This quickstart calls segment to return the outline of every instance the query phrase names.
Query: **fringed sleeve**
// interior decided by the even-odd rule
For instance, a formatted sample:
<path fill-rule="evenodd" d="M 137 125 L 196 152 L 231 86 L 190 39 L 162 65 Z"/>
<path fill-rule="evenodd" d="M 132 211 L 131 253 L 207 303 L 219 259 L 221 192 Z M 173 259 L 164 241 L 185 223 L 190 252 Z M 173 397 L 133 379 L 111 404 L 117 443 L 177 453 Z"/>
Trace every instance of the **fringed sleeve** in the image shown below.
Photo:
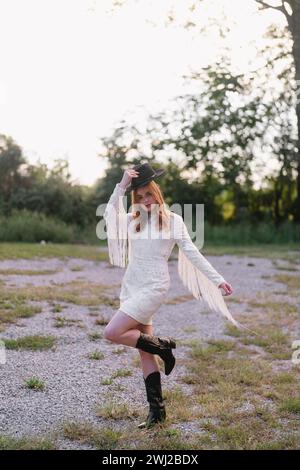
<path fill-rule="evenodd" d="M 179 247 L 178 258 L 178 273 L 183 283 L 196 299 L 202 300 L 200 301 L 211 310 L 222 314 L 236 326 L 240 324 L 234 319 L 229 311 L 218 286 L 226 281 L 213 267 L 203 255 L 199 251 L 191 239 L 182 217 L 177 214 L 175 215 L 178 225 L 175 234 L 175 241 Z"/>
<path fill-rule="evenodd" d="M 130 245 L 128 242 L 128 224 L 131 214 L 126 213 L 123 203 L 123 199 L 126 189 L 121 187 L 119 183 L 117 183 L 110 197 L 103 215 L 106 222 L 107 232 L 107 239 L 110 264 L 122 267 L 126 267 L 130 256 Z"/>

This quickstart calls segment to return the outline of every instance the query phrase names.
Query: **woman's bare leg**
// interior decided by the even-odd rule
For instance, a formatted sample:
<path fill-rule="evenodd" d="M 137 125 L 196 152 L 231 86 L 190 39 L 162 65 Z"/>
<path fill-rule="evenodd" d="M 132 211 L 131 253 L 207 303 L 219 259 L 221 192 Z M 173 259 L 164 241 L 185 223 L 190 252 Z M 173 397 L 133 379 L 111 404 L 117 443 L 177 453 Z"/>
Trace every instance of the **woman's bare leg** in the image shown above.
<path fill-rule="evenodd" d="M 147 334 L 153 334 L 153 329 L 152 325 L 144 325 L 130 317 L 119 309 L 113 316 L 110 321 L 106 326 L 104 330 L 104 338 L 114 343 L 135 347 L 141 331 Z M 158 371 L 159 369 L 158 363 L 155 355 L 138 349 L 140 354 L 144 378 L 146 378 L 151 372 Z"/>
<path fill-rule="evenodd" d="M 112 342 L 129 346 L 135 347 L 135 346 L 140 335 L 140 331 L 138 327 L 140 323 L 127 315 L 119 309 L 113 316 L 110 321 L 106 326 L 104 330 L 104 338 Z"/>

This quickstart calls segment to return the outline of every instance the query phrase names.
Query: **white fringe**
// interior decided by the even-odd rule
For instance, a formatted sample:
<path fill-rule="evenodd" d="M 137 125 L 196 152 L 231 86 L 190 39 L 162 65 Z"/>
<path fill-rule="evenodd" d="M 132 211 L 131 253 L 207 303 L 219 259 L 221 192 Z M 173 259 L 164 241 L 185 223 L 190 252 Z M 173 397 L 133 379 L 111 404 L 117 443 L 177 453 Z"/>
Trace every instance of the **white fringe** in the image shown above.
<path fill-rule="evenodd" d="M 128 241 L 127 222 L 127 214 L 118 214 L 113 208 L 107 212 L 106 220 L 107 232 L 107 239 L 109 255 L 109 259 L 111 264 L 121 267 L 126 267 L 128 263 L 130 255 L 130 245 Z"/>
<path fill-rule="evenodd" d="M 184 285 L 193 295 L 197 299 L 201 300 L 202 304 L 206 306 L 211 310 L 222 314 L 236 326 L 239 327 L 240 325 L 232 316 L 228 309 L 221 292 L 219 288 L 187 258 L 182 249 L 178 248 L 178 273 Z"/>

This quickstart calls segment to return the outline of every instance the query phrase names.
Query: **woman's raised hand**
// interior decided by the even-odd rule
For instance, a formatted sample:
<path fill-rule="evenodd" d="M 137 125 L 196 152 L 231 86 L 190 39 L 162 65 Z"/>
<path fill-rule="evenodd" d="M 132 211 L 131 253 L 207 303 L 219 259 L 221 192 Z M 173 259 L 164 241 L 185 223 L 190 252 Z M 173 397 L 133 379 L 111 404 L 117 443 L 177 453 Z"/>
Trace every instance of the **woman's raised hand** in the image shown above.
<path fill-rule="evenodd" d="M 119 185 L 125 189 L 131 184 L 132 178 L 136 177 L 140 174 L 139 173 L 137 170 L 133 169 L 127 169 L 129 170 L 125 170 L 121 181 Z"/>

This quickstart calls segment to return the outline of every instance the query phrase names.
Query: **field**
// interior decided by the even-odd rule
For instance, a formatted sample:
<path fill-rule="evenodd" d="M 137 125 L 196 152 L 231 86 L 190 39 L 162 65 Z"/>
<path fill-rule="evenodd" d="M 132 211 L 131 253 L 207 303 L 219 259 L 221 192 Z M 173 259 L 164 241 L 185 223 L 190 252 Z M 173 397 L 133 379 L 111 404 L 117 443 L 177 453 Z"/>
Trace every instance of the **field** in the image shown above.
<path fill-rule="evenodd" d="M 168 296 L 153 318 L 155 334 L 174 336 L 177 341 L 175 370 L 168 376 L 164 375 L 162 362 L 162 384 L 167 412 L 167 422 L 151 430 L 137 429 L 138 423 L 146 417 L 148 411 L 138 350 L 130 347 L 111 343 L 103 338 L 103 329 L 120 305 L 118 297 L 124 269 L 109 265 L 105 247 L 1 243 L 0 248 L 0 338 L 5 344 L 6 362 L 0 365 L 0 449 L 291 449 L 300 447 L 300 368 L 293 342 L 300 339 L 300 246 L 263 245 L 248 247 L 212 247 L 202 252 L 233 287 L 234 293 L 225 299 L 233 316 L 257 334 L 233 327 L 226 319 L 204 309 L 182 285 L 177 273 L 176 251 L 172 255 L 169 262 L 171 286 Z"/>

